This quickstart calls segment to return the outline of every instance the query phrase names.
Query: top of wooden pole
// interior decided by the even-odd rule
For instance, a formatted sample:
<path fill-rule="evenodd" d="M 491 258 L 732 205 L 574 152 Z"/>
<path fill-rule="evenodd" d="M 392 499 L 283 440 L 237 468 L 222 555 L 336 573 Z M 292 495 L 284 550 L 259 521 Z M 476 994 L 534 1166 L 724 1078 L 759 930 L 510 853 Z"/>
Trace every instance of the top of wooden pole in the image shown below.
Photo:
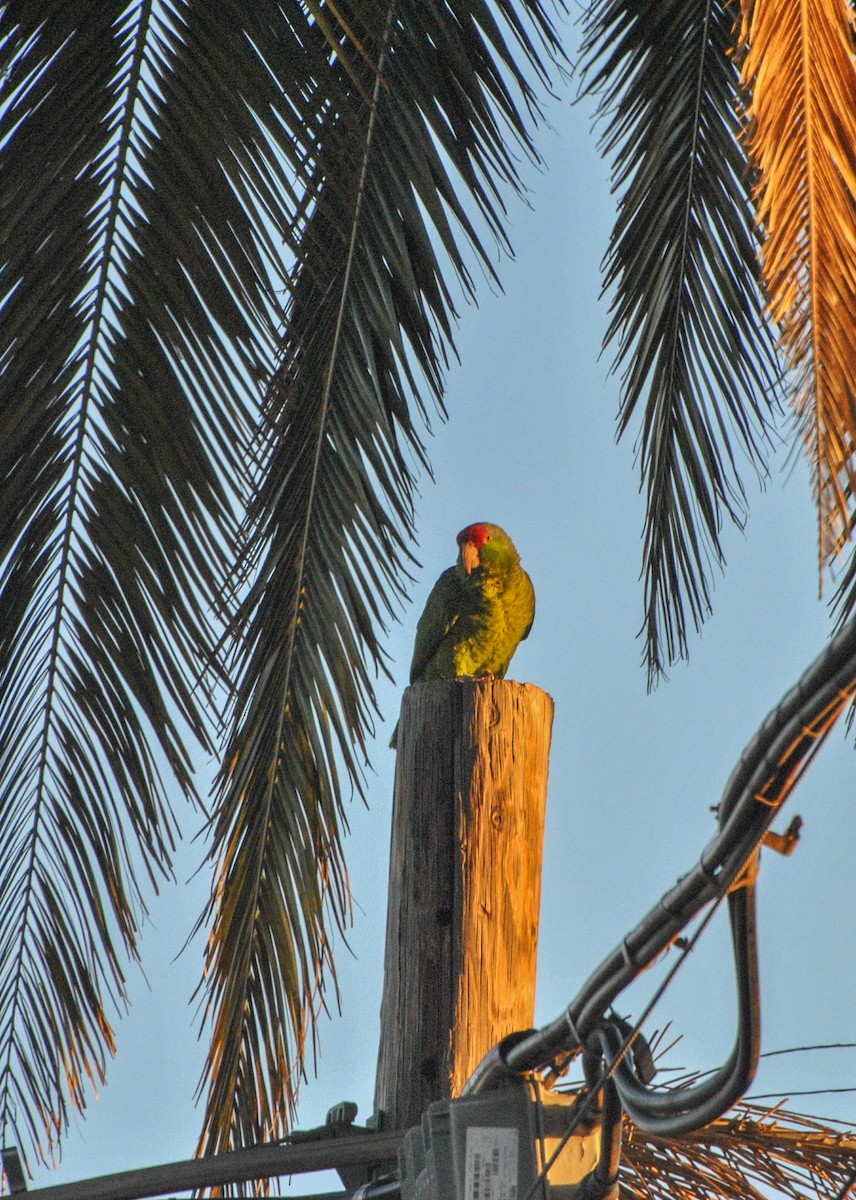
<path fill-rule="evenodd" d="M 518 740 L 525 735 L 527 741 L 534 740 L 533 749 L 542 741 L 548 753 L 554 707 L 552 698 L 537 685 L 510 680 L 461 678 L 449 680 L 422 682 L 411 685 L 404 691 L 398 730 L 398 762 L 409 752 L 424 753 L 426 746 L 436 743 L 438 734 L 449 744 L 449 737 L 456 746 L 468 741 L 471 747 L 504 718 L 514 718 L 508 729 Z"/>

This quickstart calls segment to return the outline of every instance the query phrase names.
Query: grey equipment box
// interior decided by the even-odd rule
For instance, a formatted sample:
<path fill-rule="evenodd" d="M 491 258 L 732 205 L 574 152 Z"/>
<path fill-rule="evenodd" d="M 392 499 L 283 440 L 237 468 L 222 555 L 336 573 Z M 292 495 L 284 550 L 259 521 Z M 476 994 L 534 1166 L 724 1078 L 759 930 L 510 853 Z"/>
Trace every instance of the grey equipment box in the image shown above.
<path fill-rule="evenodd" d="M 596 1168 L 600 1153 L 601 1131 L 597 1117 L 582 1124 L 564 1144 L 543 1179 L 538 1177 L 552 1158 L 570 1124 L 572 1109 L 576 1099 L 573 1094 L 546 1092 L 534 1084 L 522 1080 L 457 1100 L 433 1103 L 423 1115 L 421 1125 L 409 1130 L 398 1153 L 402 1200 L 571 1200 L 587 1190 L 578 1186 Z"/>

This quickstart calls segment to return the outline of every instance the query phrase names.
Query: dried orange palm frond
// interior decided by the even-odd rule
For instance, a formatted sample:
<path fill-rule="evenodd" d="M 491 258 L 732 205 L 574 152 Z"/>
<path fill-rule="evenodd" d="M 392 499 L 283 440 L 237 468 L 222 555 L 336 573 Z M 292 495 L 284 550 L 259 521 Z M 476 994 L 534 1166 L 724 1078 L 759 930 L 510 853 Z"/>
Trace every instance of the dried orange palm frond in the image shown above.
<path fill-rule="evenodd" d="M 770 313 L 781 329 L 781 345 L 799 383 L 796 401 L 812 461 L 819 516 L 821 565 L 825 565 L 840 546 L 850 522 L 848 491 L 854 480 L 856 345 L 856 80 L 852 36 L 853 10 L 848 0 L 743 0 L 743 82 L 748 94 L 748 150 L 759 171 L 757 218 L 764 235 L 762 266 Z"/>
<path fill-rule="evenodd" d="M 631 1126 L 626 1127 L 620 1179 L 621 1195 L 628 1200 L 763 1200 L 769 1196 L 787 1197 L 791 1200 L 817 1200 L 842 1196 L 856 1164 L 856 1141 L 850 1128 L 832 1127 L 817 1119 L 777 1108 L 741 1105 L 726 1116 L 693 1133 L 666 1138 L 642 1133 Z"/>

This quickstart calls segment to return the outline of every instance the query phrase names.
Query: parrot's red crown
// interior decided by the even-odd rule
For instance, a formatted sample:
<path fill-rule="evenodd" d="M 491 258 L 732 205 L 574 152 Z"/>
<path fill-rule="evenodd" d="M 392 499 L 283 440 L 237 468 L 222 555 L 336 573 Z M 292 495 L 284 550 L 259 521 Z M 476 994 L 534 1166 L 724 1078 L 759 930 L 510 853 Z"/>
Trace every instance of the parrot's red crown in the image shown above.
<path fill-rule="evenodd" d="M 474 544 L 479 549 L 490 538 L 490 530 L 488 524 L 484 523 L 474 523 L 462 530 L 457 536 L 457 544 L 461 545 L 467 542 Z"/>

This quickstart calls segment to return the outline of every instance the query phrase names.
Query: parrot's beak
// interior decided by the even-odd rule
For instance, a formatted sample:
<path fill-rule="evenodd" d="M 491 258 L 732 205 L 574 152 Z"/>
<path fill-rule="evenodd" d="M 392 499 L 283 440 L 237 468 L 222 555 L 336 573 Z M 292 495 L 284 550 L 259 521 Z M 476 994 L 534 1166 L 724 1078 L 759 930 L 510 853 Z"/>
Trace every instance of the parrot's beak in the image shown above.
<path fill-rule="evenodd" d="M 462 563 L 468 576 L 479 564 L 479 550 L 473 542 L 467 541 L 462 543 L 460 550 Z"/>

